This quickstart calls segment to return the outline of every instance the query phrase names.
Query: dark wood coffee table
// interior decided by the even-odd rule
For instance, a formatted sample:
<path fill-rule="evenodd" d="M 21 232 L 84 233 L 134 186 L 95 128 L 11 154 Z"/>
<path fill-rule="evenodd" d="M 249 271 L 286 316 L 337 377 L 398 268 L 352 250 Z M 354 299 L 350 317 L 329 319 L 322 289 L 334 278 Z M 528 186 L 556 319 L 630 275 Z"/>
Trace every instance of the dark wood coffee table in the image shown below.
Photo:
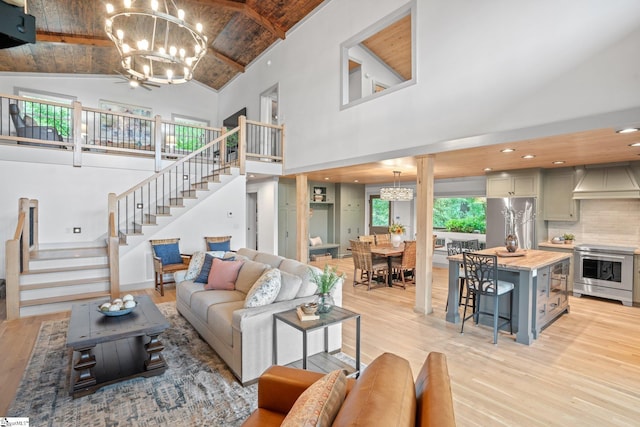
<path fill-rule="evenodd" d="M 167 366 L 161 353 L 164 348 L 158 336 L 169 327 L 169 323 L 148 296 L 137 296 L 137 307 L 131 313 L 117 317 L 108 317 L 98 312 L 99 302 L 74 304 L 72 308 L 67 337 L 67 347 L 73 350 L 70 393 L 74 398 L 90 394 L 102 387 L 116 382 L 141 376 L 148 377 L 161 374 L 166 370 Z"/>

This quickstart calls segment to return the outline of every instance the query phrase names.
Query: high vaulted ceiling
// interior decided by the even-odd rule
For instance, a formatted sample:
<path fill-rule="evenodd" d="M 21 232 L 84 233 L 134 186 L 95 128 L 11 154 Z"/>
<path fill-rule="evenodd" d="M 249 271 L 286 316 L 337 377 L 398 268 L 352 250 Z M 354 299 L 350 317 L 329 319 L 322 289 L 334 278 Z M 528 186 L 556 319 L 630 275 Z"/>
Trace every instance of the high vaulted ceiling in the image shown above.
<path fill-rule="evenodd" d="M 208 52 L 195 70 L 194 79 L 216 90 L 221 88 L 271 45 L 277 41 L 285 38 L 285 33 L 321 4 L 322 0 L 174 0 L 177 6 L 185 10 L 187 22 L 201 22 L 209 42 Z M 106 10 L 104 5 L 109 2 L 116 4 L 122 0 L 97 1 L 93 0 L 27 0 L 28 12 L 36 17 L 36 43 L 0 50 L 0 71 L 86 74 L 115 75 L 122 70 L 115 47 L 107 37 L 104 28 Z"/>

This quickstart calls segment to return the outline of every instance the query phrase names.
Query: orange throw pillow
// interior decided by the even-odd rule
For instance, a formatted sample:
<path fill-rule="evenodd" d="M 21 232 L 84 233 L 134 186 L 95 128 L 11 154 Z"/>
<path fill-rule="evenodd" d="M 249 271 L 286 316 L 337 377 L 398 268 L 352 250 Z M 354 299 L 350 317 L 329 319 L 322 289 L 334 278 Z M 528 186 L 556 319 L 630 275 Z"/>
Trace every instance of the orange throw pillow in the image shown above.
<path fill-rule="evenodd" d="M 239 260 L 235 261 L 223 261 L 215 257 L 212 262 L 211 270 L 210 270 L 207 284 L 203 287 L 207 290 L 235 290 L 235 284 L 239 271 L 243 264 L 243 261 Z"/>

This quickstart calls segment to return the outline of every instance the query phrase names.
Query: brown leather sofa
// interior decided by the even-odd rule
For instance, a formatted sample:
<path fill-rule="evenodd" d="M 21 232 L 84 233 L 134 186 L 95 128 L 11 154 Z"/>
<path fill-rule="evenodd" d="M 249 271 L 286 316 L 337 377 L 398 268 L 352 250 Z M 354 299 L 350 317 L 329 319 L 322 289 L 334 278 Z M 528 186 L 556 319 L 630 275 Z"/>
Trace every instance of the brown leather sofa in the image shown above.
<path fill-rule="evenodd" d="M 364 371 L 358 380 L 348 379 L 346 397 L 334 421 L 332 426 L 436 426 L 440 427 L 455 426 L 455 421 L 448 369 L 445 354 L 433 352 L 428 355 L 414 384 L 411 368 L 407 360 L 390 353 L 385 353 L 374 360 Z M 248 427 L 257 426 L 279 426 L 282 422 L 300 394 L 324 374 L 280 366 L 272 366 L 263 373 L 258 382 L 258 407 L 242 426 Z"/>

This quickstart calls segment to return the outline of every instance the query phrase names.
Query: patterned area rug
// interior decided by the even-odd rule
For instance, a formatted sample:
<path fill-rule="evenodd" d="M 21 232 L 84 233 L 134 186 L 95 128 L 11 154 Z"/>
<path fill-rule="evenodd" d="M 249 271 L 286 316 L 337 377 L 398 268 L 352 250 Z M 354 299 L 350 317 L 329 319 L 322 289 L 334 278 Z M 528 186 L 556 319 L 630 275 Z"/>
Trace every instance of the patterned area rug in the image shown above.
<path fill-rule="evenodd" d="M 236 426 L 241 424 L 255 408 L 257 403 L 257 384 L 243 388 L 207 343 L 200 339 L 194 329 L 176 311 L 174 302 L 157 305 L 172 326 L 160 336 L 165 347 L 163 354 L 169 367 L 162 375 L 149 378 L 138 378 L 105 387 L 88 396 L 72 399 L 69 394 L 70 353 L 65 347 L 68 320 L 43 322 L 34 350 L 14 400 L 7 415 L 14 417 L 29 417 L 31 426 Z"/>

